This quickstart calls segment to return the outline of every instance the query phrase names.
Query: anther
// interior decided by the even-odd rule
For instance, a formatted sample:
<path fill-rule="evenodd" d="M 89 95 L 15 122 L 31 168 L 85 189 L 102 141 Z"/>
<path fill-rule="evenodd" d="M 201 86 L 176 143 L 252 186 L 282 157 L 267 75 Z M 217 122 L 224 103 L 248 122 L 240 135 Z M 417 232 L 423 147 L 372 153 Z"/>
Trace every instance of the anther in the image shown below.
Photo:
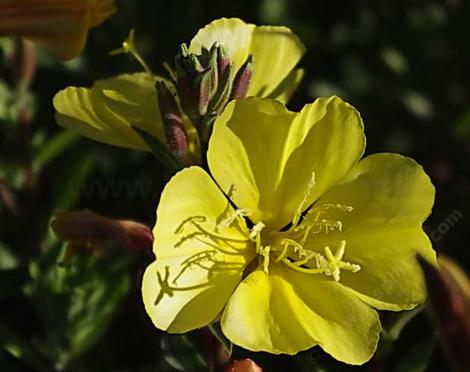
<path fill-rule="evenodd" d="M 256 242 L 257 242 L 258 239 L 261 232 L 265 226 L 265 224 L 264 223 L 260 221 L 253 226 L 250 232 L 250 233 L 249 237 L 251 241 Z"/>
<path fill-rule="evenodd" d="M 267 274 L 269 274 L 269 270 L 270 256 L 271 246 L 267 245 L 268 246 L 261 246 L 259 252 L 260 256 L 262 257 L 263 265 L 263 271 Z"/>

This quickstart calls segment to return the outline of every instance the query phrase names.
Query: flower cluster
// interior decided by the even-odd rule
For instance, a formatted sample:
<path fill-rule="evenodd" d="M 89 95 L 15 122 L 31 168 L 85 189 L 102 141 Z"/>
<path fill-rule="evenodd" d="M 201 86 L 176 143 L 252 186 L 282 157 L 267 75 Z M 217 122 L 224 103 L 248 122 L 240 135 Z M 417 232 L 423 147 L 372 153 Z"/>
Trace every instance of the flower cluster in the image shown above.
<path fill-rule="evenodd" d="M 362 158 L 365 150 L 363 121 L 355 108 L 337 97 L 319 98 L 298 112 L 287 111 L 285 104 L 301 80 L 304 71 L 295 67 L 304 53 L 304 46 L 288 28 L 247 24 L 238 19 L 220 19 L 201 29 L 188 45 L 182 44 L 167 78 L 153 75 L 143 60 L 145 72 L 123 75 L 96 82 L 92 88 L 68 87 L 53 98 L 59 124 L 96 140 L 123 147 L 159 152 L 163 147 L 182 169 L 165 186 L 157 210 L 153 249 L 156 259 L 146 270 L 143 278 L 142 293 L 145 309 L 157 328 L 173 333 L 183 333 L 220 320 L 222 332 L 233 343 L 249 350 L 293 354 L 317 345 L 338 360 L 352 364 L 363 364 L 371 358 L 376 349 L 381 328 L 377 310 L 399 311 L 412 308 L 424 301 L 425 293 L 421 271 L 414 257 L 418 254 L 433 263 L 436 255 L 421 226 L 431 211 L 434 200 L 434 188 L 421 166 L 411 159 L 397 154 L 383 153 Z M 135 50 L 131 35 L 120 50 L 142 59 Z"/>

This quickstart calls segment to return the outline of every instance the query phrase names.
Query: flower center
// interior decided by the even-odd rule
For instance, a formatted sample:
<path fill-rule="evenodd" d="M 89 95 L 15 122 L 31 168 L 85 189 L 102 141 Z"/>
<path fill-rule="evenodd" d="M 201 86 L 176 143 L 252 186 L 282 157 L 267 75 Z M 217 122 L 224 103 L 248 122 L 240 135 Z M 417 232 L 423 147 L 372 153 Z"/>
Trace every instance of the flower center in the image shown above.
<path fill-rule="evenodd" d="M 282 262 L 290 268 L 303 273 L 312 274 L 323 274 L 333 278 L 336 282 L 340 281 L 341 269 L 355 273 L 361 270 L 361 266 L 344 260 L 346 249 L 346 240 L 339 240 L 334 250 L 329 246 L 324 246 L 322 251 L 306 248 L 308 242 L 314 242 L 313 234 L 341 232 L 343 224 L 340 220 L 334 220 L 326 218 L 327 212 L 336 211 L 348 213 L 353 212 L 353 207 L 347 205 L 327 203 L 309 208 L 308 202 L 315 185 L 315 174 L 313 174 L 291 223 L 291 227 L 286 232 L 266 231 L 266 225 L 261 221 L 257 222 L 250 230 L 249 239 L 254 243 L 258 261 L 265 273 L 269 273 L 270 264 Z M 220 223 L 224 226 L 228 226 L 237 220 L 239 221 L 251 214 L 249 209 L 238 209 Z"/>
<path fill-rule="evenodd" d="M 268 274 L 270 264 L 282 262 L 290 268 L 303 273 L 312 274 L 323 274 L 331 277 L 339 283 L 341 270 L 356 272 L 362 269 L 359 265 L 343 260 L 346 250 L 346 240 L 341 240 L 334 253 L 329 246 L 325 246 L 322 253 L 304 247 L 304 245 L 310 233 L 320 232 L 319 227 L 324 227 L 326 231 L 331 231 L 332 226 L 341 226 L 341 224 L 334 225 L 329 222 L 319 222 L 316 231 L 313 225 L 305 228 L 299 239 L 295 239 L 289 232 L 269 232 L 262 238 L 263 230 L 265 226 L 264 222 L 259 222 L 251 228 L 250 236 L 250 240 L 255 243 L 255 248 L 258 255 L 258 260 L 264 271 Z"/>

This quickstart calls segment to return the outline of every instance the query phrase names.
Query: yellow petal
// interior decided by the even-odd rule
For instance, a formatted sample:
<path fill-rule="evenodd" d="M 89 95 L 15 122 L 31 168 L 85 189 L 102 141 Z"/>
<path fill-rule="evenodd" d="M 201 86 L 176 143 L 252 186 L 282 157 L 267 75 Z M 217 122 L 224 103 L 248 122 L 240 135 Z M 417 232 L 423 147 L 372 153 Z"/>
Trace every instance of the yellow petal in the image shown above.
<path fill-rule="evenodd" d="M 143 277 L 142 292 L 145 308 L 156 327 L 174 333 L 182 333 L 208 324 L 215 319 L 222 310 L 230 295 L 240 280 L 245 266 L 254 256 L 254 252 L 247 238 L 249 233 L 245 225 L 236 220 L 231 224 L 220 224 L 235 212 L 230 204 L 206 172 L 197 166 L 184 169 L 172 178 L 163 191 L 157 212 L 157 222 L 154 229 L 154 252 L 157 260 L 147 268 Z"/>
<path fill-rule="evenodd" d="M 289 28 L 280 26 L 261 26 L 254 29 L 250 47 L 247 54 L 252 54 L 254 58 L 254 70 L 247 96 L 267 96 L 283 81 L 298 63 L 305 52 L 305 48 L 299 39 Z"/>
<path fill-rule="evenodd" d="M 216 42 L 223 46 L 230 57 L 236 71 L 244 63 L 250 54 L 254 56 L 254 70 L 247 96 L 268 96 L 284 80 L 297 64 L 305 52 L 305 48 L 296 35 L 288 28 L 279 26 L 256 26 L 252 24 L 248 24 L 237 18 L 222 18 L 212 22 L 198 32 L 191 42 L 190 47 L 190 52 L 199 54 L 202 46 L 208 49 Z"/>
<path fill-rule="evenodd" d="M 291 270 L 280 264 L 270 266 L 269 276 L 261 270 L 255 271 L 242 281 L 235 291 L 223 313 L 221 323 L 224 334 L 235 344 L 252 351 L 264 351 L 277 354 L 281 353 L 292 354 L 318 345 L 335 358 L 348 364 L 362 364 L 371 358 L 376 348 L 380 329 L 380 324 L 377 312 L 362 302 L 347 288 L 333 281 Z"/>
<path fill-rule="evenodd" d="M 213 133 L 209 144 L 208 161 L 210 169 L 215 179 L 226 193 L 234 185 L 233 200 L 239 208 L 249 208 L 254 211 L 250 217 L 255 222 L 262 221 L 273 229 L 280 229 L 290 222 L 301 204 L 305 208 L 346 174 L 354 163 L 361 157 L 365 144 L 362 120 L 354 108 L 336 97 L 318 99 L 312 104 L 306 105 L 300 113 L 289 112 L 280 102 L 267 99 L 252 98 L 231 102 L 215 123 Z M 310 183 L 315 172 L 315 186 L 309 190 Z"/>
<path fill-rule="evenodd" d="M 422 230 L 421 225 L 430 213 L 434 200 L 434 188 L 421 166 L 411 159 L 395 154 L 375 154 L 364 159 L 355 166 L 344 180 L 317 201 L 317 206 L 324 204 L 340 204 L 352 206 L 353 212 L 331 211 L 322 216 L 329 220 L 338 220 L 342 222 L 342 232 L 335 231 L 328 234 L 311 234 L 307 242 L 308 248 L 322 251 L 325 245 L 333 247 L 341 240 L 346 240 L 345 260 L 361 265 L 361 270 L 356 273 L 342 271 L 341 276 L 341 283 L 355 290 L 364 300 L 378 309 L 395 310 L 409 309 L 424 301 L 425 293 L 422 274 L 414 256 L 419 253 L 431 262 L 435 260 L 435 253 L 428 238 Z M 311 223 L 309 214 L 306 223 Z"/>
<path fill-rule="evenodd" d="M 287 77 L 275 88 L 275 90 L 270 93 L 268 98 L 275 99 L 285 104 L 289 101 L 292 96 L 302 80 L 305 72 L 303 69 L 298 68 L 291 71 Z"/>
<path fill-rule="evenodd" d="M 93 27 L 101 23 L 115 11 L 113 0 L 65 0 L 61 1 L 51 0 L 0 0 L 0 36 L 13 35 L 24 37 L 41 44 L 63 59 L 70 59 L 78 55 L 84 46 L 89 28 Z"/>
<path fill-rule="evenodd" d="M 160 115 L 156 101 L 155 82 L 156 78 L 150 76 L 146 73 L 136 73 L 134 74 L 124 74 L 109 79 L 96 81 L 92 88 L 69 87 L 57 93 L 54 98 L 53 103 L 57 112 L 56 117 L 58 123 L 62 126 L 77 132 L 82 135 L 101 142 L 127 148 L 148 150 L 147 146 L 139 136 L 132 130 L 131 126 L 135 126 L 163 141 L 163 131 L 160 121 Z"/>

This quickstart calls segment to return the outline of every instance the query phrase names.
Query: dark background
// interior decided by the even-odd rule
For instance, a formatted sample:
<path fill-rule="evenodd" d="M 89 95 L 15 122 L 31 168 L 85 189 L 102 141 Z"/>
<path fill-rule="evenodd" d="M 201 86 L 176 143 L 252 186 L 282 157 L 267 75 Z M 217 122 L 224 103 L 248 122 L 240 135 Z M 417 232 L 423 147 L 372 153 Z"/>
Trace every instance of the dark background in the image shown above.
<path fill-rule="evenodd" d="M 164 1 L 117 1 L 118 12 L 102 25 L 91 31 L 86 49 L 81 57 L 71 62 L 60 63 L 43 51 L 38 53 L 38 69 L 30 91 L 33 118 L 25 130 L 12 113 L 17 102 L 7 58 L 8 42 L 3 40 L 0 74 L 0 178 L 17 202 L 17 210 L 0 201 L 0 342 L 0 371 L 18 371 L 62 369 L 73 371 L 128 371 L 205 370 L 209 335 L 202 331 L 183 336 L 168 336 L 154 329 L 141 307 L 140 276 L 152 255 L 129 255 L 121 250 L 111 248 L 101 257 L 87 255 L 74 258 L 68 269 L 57 266 L 64 249 L 48 228 L 53 210 L 89 208 L 111 217 L 141 220 L 152 227 L 158 197 L 169 175 L 147 154 L 112 147 L 64 134 L 54 121 L 51 100 L 55 92 L 69 85 L 89 85 L 97 79 L 140 69 L 128 56 L 109 57 L 108 52 L 118 47 L 131 27 L 135 28 L 138 48 L 156 73 L 164 73 L 162 63 L 173 59 L 179 43 L 190 41 L 200 27 L 219 17 L 238 17 L 255 24 L 277 24 L 289 26 L 307 46 L 307 52 L 300 65 L 306 69 L 305 78 L 288 107 L 296 111 L 319 96 L 336 94 L 356 106 L 364 119 L 368 143 L 367 153 L 396 152 L 412 157 L 424 166 L 437 190 L 434 212 L 425 225 L 437 250 L 451 256 L 469 272 L 470 268 L 469 240 L 470 190 L 470 2 L 456 0 L 438 1 L 314 1 L 306 0 L 220 1 L 190 0 Z M 385 336 L 374 361 L 355 369 L 395 371 L 447 370 L 444 357 L 436 341 L 435 331 L 423 312 L 410 319 L 397 341 Z M 299 370 L 310 371 L 354 369 L 336 362 L 317 348 L 293 357 L 254 355 L 235 348 L 235 358 L 250 356 L 269 371 Z M 401 319 L 394 314 L 383 314 L 385 328 L 394 326 Z M 129 186 L 104 191 L 97 186 L 107 183 Z"/>

